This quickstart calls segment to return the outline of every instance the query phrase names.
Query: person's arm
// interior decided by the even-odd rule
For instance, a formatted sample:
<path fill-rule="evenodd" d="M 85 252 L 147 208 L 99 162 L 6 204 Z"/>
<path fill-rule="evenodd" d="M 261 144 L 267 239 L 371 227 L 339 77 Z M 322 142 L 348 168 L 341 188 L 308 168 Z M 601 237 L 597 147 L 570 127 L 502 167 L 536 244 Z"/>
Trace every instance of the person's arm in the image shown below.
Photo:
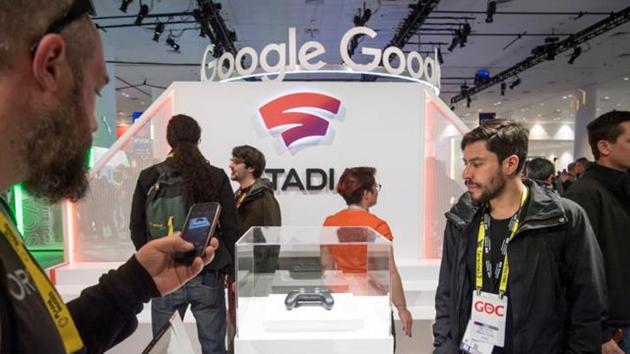
<path fill-rule="evenodd" d="M 403 332 L 408 336 L 411 337 L 413 320 L 411 314 L 407 308 L 405 296 L 401 278 L 395 262 L 393 247 L 390 252 L 390 260 L 389 260 L 391 283 L 392 301 L 398 312 L 401 322 Z"/>
<path fill-rule="evenodd" d="M 602 255 L 587 217 L 583 209 L 574 204 L 568 211 L 569 215 L 569 224 L 566 233 L 566 239 L 564 245 L 564 261 L 563 272 L 566 289 L 566 296 L 569 307 L 569 314 L 567 334 L 567 353 L 594 353 L 600 351 L 603 339 L 602 328 L 603 321 L 606 317 L 606 285 Z"/>
<path fill-rule="evenodd" d="M 397 308 L 401 322 L 403 332 L 408 336 L 411 336 L 412 326 L 413 320 L 411 314 L 407 308 L 405 296 L 401 278 L 395 262 L 393 246 L 390 250 L 389 261 L 392 303 Z M 376 226 L 375 230 L 393 242 L 393 234 L 388 224 L 383 221 Z"/>
<path fill-rule="evenodd" d="M 279 204 L 273 195 L 272 191 L 268 190 L 268 191 L 263 192 L 263 224 L 261 225 L 268 226 L 281 226 L 281 213 L 280 209 Z"/>
<path fill-rule="evenodd" d="M 449 310 L 451 299 L 451 293 L 454 289 L 450 289 L 451 263 L 455 258 L 453 253 L 455 249 L 453 237 L 454 233 L 452 229 L 456 227 L 448 221 L 444 234 L 443 249 L 439 274 L 439 280 L 435 298 L 435 304 L 436 318 L 433 326 L 434 348 L 434 353 L 443 353 L 445 354 L 458 353 L 458 345 L 452 337 Z"/>
<path fill-rule="evenodd" d="M 185 252 L 193 249 L 193 245 L 183 240 L 177 234 L 177 237 L 165 237 L 149 242 L 119 268 L 101 276 L 98 284 L 84 290 L 78 298 L 70 301 L 67 305 L 85 346 L 87 353 L 102 353 L 123 340 L 135 331 L 137 324 L 136 316 L 143 308 L 143 303 L 148 302 L 150 298 L 165 295 L 176 290 L 199 273 L 204 265 L 211 261 L 218 243 L 214 239 L 207 249 L 204 259 L 198 257 L 189 265 L 173 262 L 175 252 Z"/>
<path fill-rule="evenodd" d="M 221 180 L 220 197 L 220 203 L 222 208 L 220 218 L 221 238 L 222 246 L 225 247 L 232 259 L 232 265 L 230 268 L 230 272 L 232 279 L 235 279 L 234 262 L 235 264 L 235 244 L 240 236 L 238 233 L 238 213 L 234 198 L 234 194 L 229 179 L 225 173 L 226 172 L 221 171 L 222 176 Z"/>
<path fill-rule="evenodd" d="M 130 217 L 130 225 L 129 227 L 132 241 L 136 249 L 139 250 L 148 240 L 148 234 L 146 216 L 146 197 L 148 190 L 143 184 L 146 173 L 143 171 L 139 176 L 133 196 Z"/>
<path fill-rule="evenodd" d="M 565 197 L 575 202 L 583 208 L 586 213 L 589 222 L 595 235 L 596 239 L 600 239 L 600 220 L 602 219 L 600 213 L 604 210 L 599 195 L 593 191 L 588 191 L 590 192 L 576 190 L 575 186 L 565 193 Z M 615 328 L 606 321 L 604 321 L 602 325 L 602 343 L 606 343 L 612 341 L 612 338 Z"/>

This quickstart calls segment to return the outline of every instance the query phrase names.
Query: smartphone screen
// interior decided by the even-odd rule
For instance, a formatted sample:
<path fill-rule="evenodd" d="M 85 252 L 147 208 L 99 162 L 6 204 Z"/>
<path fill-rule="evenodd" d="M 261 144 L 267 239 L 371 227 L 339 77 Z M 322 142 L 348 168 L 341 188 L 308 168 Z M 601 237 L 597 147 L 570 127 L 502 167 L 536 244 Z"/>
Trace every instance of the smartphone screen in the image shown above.
<path fill-rule="evenodd" d="M 194 245 L 194 250 L 186 253 L 177 253 L 175 259 L 189 263 L 193 261 L 194 257 L 200 257 L 204 254 L 210 239 L 216 227 L 220 215 L 221 207 L 219 203 L 214 202 L 204 203 L 194 204 L 190 209 L 180 237 Z"/>

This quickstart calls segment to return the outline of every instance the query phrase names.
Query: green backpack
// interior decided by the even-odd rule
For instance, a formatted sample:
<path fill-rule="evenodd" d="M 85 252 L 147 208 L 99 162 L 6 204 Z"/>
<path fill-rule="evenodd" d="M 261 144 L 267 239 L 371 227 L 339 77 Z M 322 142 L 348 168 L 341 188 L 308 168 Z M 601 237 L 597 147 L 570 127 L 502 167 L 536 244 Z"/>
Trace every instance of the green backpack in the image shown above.
<path fill-rule="evenodd" d="M 182 231 L 188 211 L 188 205 L 186 195 L 186 186 L 183 176 L 179 172 L 168 166 L 166 162 L 156 165 L 159 175 L 157 180 L 148 191 L 145 205 L 148 231 L 148 239 L 150 240 L 166 236 L 173 232 Z"/>

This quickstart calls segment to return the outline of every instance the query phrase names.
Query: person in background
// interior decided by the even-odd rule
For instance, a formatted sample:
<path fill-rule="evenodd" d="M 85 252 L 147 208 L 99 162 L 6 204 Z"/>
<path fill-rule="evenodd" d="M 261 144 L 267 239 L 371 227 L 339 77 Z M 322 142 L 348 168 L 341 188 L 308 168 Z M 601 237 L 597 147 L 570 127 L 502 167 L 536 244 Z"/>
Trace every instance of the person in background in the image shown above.
<path fill-rule="evenodd" d="M 461 143 L 464 159 L 463 178 L 468 189 L 446 215 L 447 220 L 438 286 L 435 299 L 436 317 L 433 328 L 435 353 L 458 353 L 461 347 L 469 353 L 474 346 L 483 353 L 595 353 L 601 348 L 601 322 L 605 315 L 605 283 L 601 253 L 586 215 L 579 205 L 519 175 L 528 152 L 529 132 L 521 124 L 501 119 L 488 121 L 464 135 Z"/>
<path fill-rule="evenodd" d="M 151 307 L 153 336 L 155 336 L 177 309 L 182 316 L 189 304 L 196 321 L 198 334 L 203 354 L 224 354 L 226 324 L 224 275 L 233 274 L 234 246 L 237 239 L 237 215 L 230 182 L 223 170 L 213 166 L 205 159 L 198 146 L 201 135 L 201 129 L 197 122 L 190 116 L 179 114 L 172 117 L 168 122 L 166 138 L 172 149 L 165 160 L 142 171 L 139 176 L 133 198 L 130 220 L 131 237 L 136 248 L 140 248 L 153 237 L 149 225 L 168 224 L 169 220 L 151 220 L 148 216 L 147 201 L 152 188 L 169 188 L 156 184 L 159 178 L 171 173 L 182 177 L 182 197 L 185 201 L 181 215 L 185 215 L 193 204 L 205 202 L 218 202 L 222 207 L 216 234 L 221 243 L 213 262 L 206 266 L 202 272 L 179 290 L 165 297 L 153 299 Z"/>
<path fill-rule="evenodd" d="M 87 157 L 97 125 L 95 115 L 95 98 L 108 81 L 101 40 L 97 29 L 89 16 L 95 12 L 90 0 L 25 0 L 0 2 L 0 94 L 0 182 L 0 192 L 20 182 L 29 194 L 52 204 L 66 198 L 74 202 L 81 200 L 88 190 Z M 128 337 L 138 327 L 137 315 L 150 298 L 171 293 L 196 276 L 214 257 L 217 240 L 213 240 L 202 258 L 198 257 L 189 265 L 174 263 L 175 252 L 189 252 L 194 246 L 176 235 L 146 243 L 120 267 L 101 276 L 96 285 L 84 289 L 79 297 L 65 304 L 45 273 L 38 265 L 23 243 L 9 208 L 2 199 L 0 203 L 0 353 L 103 353 Z"/>
<path fill-rule="evenodd" d="M 337 191 L 347 204 L 347 208 L 327 217 L 322 226 L 335 226 L 339 227 L 354 226 L 362 226 L 369 227 L 393 242 L 393 235 L 389 226 L 386 222 L 370 212 L 370 208 L 376 206 L 381 185 L 377 183 L 375 177 L 376 169 L 371 167 L 356 167 L 345 169 L 340 178 L 337 185 Z M 391 298 L 393 305 L 397 308 L 403 331 L 407 336 L 411 336 L 412 330 L 412 317 L 407 307 L 401 278 L 396 265 L 392 248 L 392 252 L 389 257 L 390 263 Z M 367 268 L 365 250 L 359 250 L 355 254 L 349 251 L 346 245 L 344 253 L 336 253 L 332 250 L 333 256 L 338 268 L 345 272 L 364 272 Z"/>
<path fill-rule="evenodd" d="M 595 159 L 595 163 L 590 164 L 580 179 L 574 182 L 566 193 L 566 197 L 575 201 L 585 210 L 589 218 L 603 254 L 608 290 L 608 317 L 604 324 L 602 353 L 630 353 L 630 271 L 630 198 L 630 127 L 630 111 L 613 111 L 602 115 L 588 124 L 587 128 L 591 150 Z"/>
<path fill-rule="evenodd" d="M 584 174 L 587 168 L 592 162 L 591 162 L 585 157 L 581 157 L 575 161 L 575 178 L 578 179 Z"/>
<path fill-rule="evenodd" d="M 281 212 L 279 204 L 275 197 L 271 182 L 262 176 L 266 163 L 264 154 L 252 146 L 244 145 L 233 148 L 229 167 L 231 172 L 231 179 L 239 184 L 234 196 L 239 215 L 239 238 L 253 226 L 281 226 Z M 254 246 L 255 261 L 254 268 L 255 273 L 274 273 L 278 267 L 279 245 L 267 246 Z M 228 279 L 228 352 L 233 353 L 233 342 L 235 334 L 236 313 L 234 283 L 232 279 Z M 257 233 L 253 236 L 257 242 L 262 242 L 258 237 L 263 237 Z"/>
<path fill-rule="evenodd" d="M 549 188 L 553 188 L 553 184 L 555 169 L 552 162 L 546 159 L 542 158 L 535 158 L 527 162 L 526 167 L 526 177 L 536 182 L 541 185 Z"/>

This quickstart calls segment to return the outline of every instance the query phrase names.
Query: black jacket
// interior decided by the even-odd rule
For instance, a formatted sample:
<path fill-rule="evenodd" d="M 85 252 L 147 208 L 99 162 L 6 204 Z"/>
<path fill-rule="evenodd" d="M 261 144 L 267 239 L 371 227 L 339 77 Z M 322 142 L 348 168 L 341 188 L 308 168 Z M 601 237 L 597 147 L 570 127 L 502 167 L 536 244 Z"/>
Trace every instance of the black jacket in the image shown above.
<path fill-rule="evenodd" d="M 581 178 L 573 183 L 567 192 L 566 197 L 573 200 L 583 207 L 589 218 L 603 254 L 608 288 L 608 319 L 605 323 L 604 340 L 611 339 L 613 328 L 630 326 L 630 174 L 614 170 L 595 164 L 591 164 Z"/>
<path fill-rule="evenodd" d="M 152 298 L 160 295 L 152 278 L 133 256 L 117 270 L 113 270 L 101 276 L 97 285 L 84 289 L 79 297 L 69 302 L 67 306 L 84 344 L 84 353 L 103 353 L 133 333 L 138 325 L 136 316 L 143 308 L 143 303 Z M 0 229 L 0 353 L 66 353 L 53 321 L 40 294 L 26 289 L 18 290 L 15 283 L 15 274 L 24 274 L 26 268 L 14 251 Z M 0 209 L 7 209 L 3 202 Z"/>
<path fill-rule="evenodd" d="M 233 274 L 234 250 L 234 245 L 238 238 L 237 230 L 238 224 L 238 219 L 233 192 L 229 179 L 223 170 L 211 165 L 212 181 L 212 186 L 216 189 L 217 200 L 203 202 L 219 202 L 222 208 L 216 235 L 219 240 L 219 247 L 216 252 L 214 260 L 204 269 L 220 271 L 227 274 Z M 157 180 L 159 176 L 158 170 L 154 164 L 140 173 L 135 191 L 133 197 L 130 220 L 130 224 L 131 238 L 137 250 L 141 247 L 148 241 L 149 234 L 147 226 L 146 215 L 146 198 L 149 190 Z"/>
<path fill-rule="evenodd" d="M 575 203 L 550 192 L 530 181 L 524 181 L 530 190 L 530 196 L 523 214 L 521 226 L 508 245 L 510 272 L 508 283 L 508 293 L 512 316 L 511 341 L 514 353 L 599 353 L 601 341 L 601 322 L 605 314 L 605 283 L 601 255 L 588 220 L 583 210 Z M 473 284 L 466 265 L 467 252 L 475 252 L 475 243 L 480 217 L 480 206 L 470 199 L 467 192 L 446 215 L 448 221 L 446 226 L 438 287 L 435 300 L 436 318 L 433 328 L 435 353 L 457 353 L 469 318 Z"/>
<path fill-rule="evenodd" d="M 239 238 L 252 226 L 281 226 L 281 213 L 279 205 L 274 195 L 271 183 L 268 179 L 260 178 L 254 184 L 248 192 L 238 208 L 239 224 Z M 238 195 L 240 190 L 235 193 Z"/>

